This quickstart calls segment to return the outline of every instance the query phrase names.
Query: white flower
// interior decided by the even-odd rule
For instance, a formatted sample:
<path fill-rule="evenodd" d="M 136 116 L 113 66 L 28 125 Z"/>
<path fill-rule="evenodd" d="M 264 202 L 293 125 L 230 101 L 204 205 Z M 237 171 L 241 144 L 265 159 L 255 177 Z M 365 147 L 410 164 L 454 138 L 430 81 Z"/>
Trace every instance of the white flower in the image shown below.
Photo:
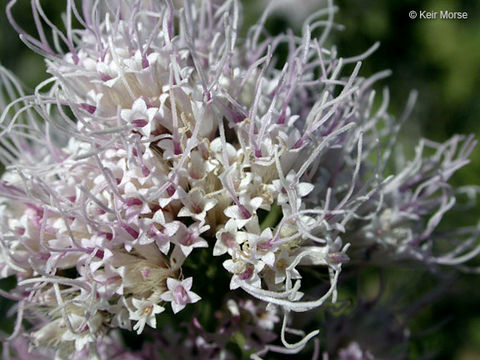
<path fill-rule="evenodd" d="M 211 199 L 205 198 L 205 194 L 204 191 L 198 188 L 194 188 L 189 191 L 185 198 L 181 200 L 184 205 L 184 207 L 179 211 L 178 216 L 181 217 L 190 217 L 198 221 L 204 221 L 207 212 L 214 207 L 217 202 L 215 199 Z"/>
<path fill-rule="evenodd" d="M 111 325 L 115 327 L 117 327 L 131 331 L 132 330 L 130 318 L 130 313 L 129 309 L 125 306 L 123 301 L 109 307 L 109 312 L 113 314 L 114 314 L 112 320 Z"/>
<path fill-rule="evenodd" d="M 132 329 L 137 331 L 137 334 L 141 334 L 146 324 L 154 328 L 156 327 L 156 314 L 162 313 L 165 309 L 165 308 L 152 302 L 153 301 L 142 299 L 132 298 L 131 301 L 134 307 L 134 309 L 129 308 L 129 319 L 137 322 Z"/>
<path fill-rule="evenodd" d="M 214 247 L 213 251 L 213 255 L 216 256 L 222 255 L 228 252 L 231 254 L 231 252 L 239 249 L 239 244 L 243 243 L 247 238 L 247 233 L 242 231 L 238 231 L 236 223 L 234 219 L 229 219 L 226 224 L 224 228 L 217 231 L 216 236 L 217 240 Z"/>
<path fill-rule="evenodd" d="M 273 267 L 275 260 L 275 256 L 272 247 L 273 246 L 271 242 L 273 238 L 273 234 L 270 228 L 266 228 L 260 235 L 254 235 L 249 237 L 249 241 L 251 257 L 260 260 L 264 263 L 270 267 Z"/>
<path fill-rule="evenodd" d="M 227 207 L 224 212 L 227 217 L 234 220 L 236 224 L 238 229 L 240 229 L 245 226 L 253 219 L 253 215 L 260 206 L 264 200 L 260 197 L 255 197 L 251 199 L 247 199 L 242 203 L 241 203 Z"/>
<path fill-rule="evenodd" d="M 190 290 L 192 286 L 192 277 L 187 278 L 187 279 L 180 281 L 173 278 L 167 278 L 167 285 L 168 291 L 162 294 L 161 297 L 163 300 L 171 302 L 172 309 L 174 313 L 177 313 L 183 309 L 186 305 L 190 303 L 194 303 L 200 300 L 202 298 Z"/>
<path fill-rule="evenodd" d="M 121 110 L 121 118 L 131 125 L 139 131 L 141 131 L 144 136 L 150 136 L 150 133 L 153 119 L 155 115 L 158 111 L 158 108 L 148 108 L 145 102 L 142 98 L 138 98 L 133 104 L 131 110 Z"/>
<path fill-rule="evenodd" d="M 276 323 L 278 323 L 280 319 L 277 315 L 277 307 L 273 306 L 268 307 L 261 303 L 257 303 L 249 299 L 243 304 L 243 308 L 250 313 L 252 317 L 252 321 L 257 324 L 261 328 L 269 330 L 273 330 Z"/>
<path fill-rule="evenodd" d="M 274 275 L 274 283 L 277 284 L 281 283 L 285 280 L 286 276 L 286 272 L 288 267 L 291 263 L 294 257 L 290 255 L 289 251 L 283 247 L 276 255 L 275 263 L 273 267 Z M 291 279 L 300 279 L 301 277 L 300 273 L 294 268 L 290 270 L 290 275 Z"/>
<path fill-rule="evenodd" d="M 259 276 L 259 272 L 264 268 L 265 264 L 261 261 L 257 261 L 253 264 L 247 259 L 241 256 L 238 256 L 223 262 L 223 265 L 226 270 L 233 274 L 230 283 L 230 289 L 233 290 L 238 288 L 245 282 L 255 287 L 260 288 L 261 280 Z"/>
<path fill-rule="evenodd" d="M 95 342 L 97 333 L 102 324 L 103 319 L 101 315 L 97 312 L 89 321 L 85 322 L 85 318 L 76 314 L 72 314 L 69 316 L 71 325 L 76 332 L 74 333 L 67 329 L 62 336 L 62 340 L 67 341 L 74 341 L 75 345 L 75 349 L 78 351 L 82 350 L 86 344 Z M 83 325 L 83 328 L 80 329 L 78 328 Z"/>
<path fill-rule="evenodd" d="M 284 205 L 290 202 L 289 193 L 291 194 L 293 200 L 294 198 L 296 209 L 300 208 L 301 198 L 306 196 L 314 190 L 314 185 L 310 183 L 306 182 L 295 182 L 295 171 L 290 171 L 286 177 L 284 185 L 279 179 L 272 181 L 274 191 L 278 193 L 277 197 L 277 201 L 279 205 Z"/>

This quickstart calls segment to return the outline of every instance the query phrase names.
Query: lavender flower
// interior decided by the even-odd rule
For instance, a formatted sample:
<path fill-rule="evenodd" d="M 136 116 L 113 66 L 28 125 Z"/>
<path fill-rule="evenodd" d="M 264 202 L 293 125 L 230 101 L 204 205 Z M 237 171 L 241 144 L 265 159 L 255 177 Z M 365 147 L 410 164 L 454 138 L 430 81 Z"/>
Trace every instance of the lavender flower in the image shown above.
<path fill-rule="evenodd" d="M 192 279 L 191 277 L 181 281 L 171 278 L 167 278 L 167 285 L 168 291 L 163 293 L 161 297 L 163 301 L 170 301 L 172 306 L 173 312 L 176 313 L 182 310 L 189 303 L 194 303 L 200 300 L 199 296 L 190 290 L 192 286 Z"/>
<path fill-rule="evenodd" d="M 6 168 L 0 184 L 1 208 L 0 275 L 16 277 L 17 287 L 4 295 L 16 301 L 17 321 L 13 334 L 5 342 L 6 353 L 21 353 L 15 348 L 21 336 L 28 336 L 30 343 L 59 358 L 133 359 L 175 354 L 175 349 L 209 358 L 234 357 L 224 348 L 232 335 L 238 332 L 255 359 L 268 351 L 298 353 L 319 331 L 307 333 L 289 327 L 292 314 L 319 308 L 329 300 L 336 302 L 339 277 L 345 263 L 368 261 L 365 251 L 389 262 L 411 260 L 429 264 L 458 265 L 475 257 L 480 250 L 476 237 L 478 229 L 461 232 L 469 237 L 438 255 L 432 249 L 436 228 L 445 212 L 454 206 L 455 196 L 446 180 L 465 163 L 476 141 L 458 136 L 443 145 L 421 140 L 415 159 L 405 164 L 392 158 L 398 125 L 387 112 L 388 92 L 379 110 L 372 114 L 373 84 L 389 74 L 383 71 L 368 79 L 357 76 L 362 62 L 379 44 L 356 58 L 342 58 L 326 43 L 336 9 L 331 5 L 307 18 L 301 38 L 287 33 L 274 38 L 262 33 L 265 16 L 240 40 L 241 10 L 238 1 L 185 1 L 184 8 L 172 1 L 82 1 L 80 7 L 68 0 L 63 32 L 48 19 L 37 0 L 31 3 L 38 36 L 26 34 L 10 15 L 15 0 L 7 6 L 7 15 L 27 46 L 44 56 L 51 77 L 36 87 L 33 95 L 25 95 L 16 78 L 1 67 L 2 91 L 9 98 L 2 100 L 0 159 Z M 130 352 L 114 337 L 118 328 L 141 334 L 160 325 L 165 316 L 181 316 L 180 310 L 210 301 L 197 284 L 229 275 L 230 288 L 219 288 L 217 295 L 225 298 L 216 336 L 205 331 L 194 315 L 178 343 L 158 337 L 159 349 L 147 344 L 140 354 Z M 313 299 L 307 292 L 313 285 L 302 283 L 302 267 L 310 267 L 329 276 L 324 293 Z M 215 274 L 187 272 L 194 255 L 206 253 L 212 263 L 223 256 Z M 286 43 L 290 49 L 285 64 L 276 64 L 276 54 L 281 43 Z M 401 172 L 387 175 L 386 164 L 395 160 Z M 356 353 L 362 352 L 353 344 L 339 354 Z M 245 299 L 234 301 L 234 290 L 240 288 Z M 431 158 L 423 155 L 426 146 L 437 151 Z M 356 64 L 352 73 L 344 75 L 346 64 Z M 293 344 L 286 340 L 286 333 L 299 337 Z M 320 39 L 310 35 L 321 28 Z M 414 101 L 412 97 L 405 115 L 406 119 Z M 73 18 L 82 26 L 74 30 Z"/>

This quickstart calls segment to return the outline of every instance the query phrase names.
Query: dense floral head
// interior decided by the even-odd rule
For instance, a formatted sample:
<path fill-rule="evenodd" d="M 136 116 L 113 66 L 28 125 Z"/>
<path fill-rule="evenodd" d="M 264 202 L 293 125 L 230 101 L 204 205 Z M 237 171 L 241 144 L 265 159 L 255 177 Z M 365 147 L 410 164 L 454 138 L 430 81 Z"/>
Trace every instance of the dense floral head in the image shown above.
<path fill-rule="evenodd" d="M 216 289 L 226 304 L 217 324 L 226 339 L 239 330 L 252 351 L 298 352 L 318 331 L 307 334 L 288 328 L 291 313 L 312 310 L 337 297 L 336 285 L 343 265 L 352 260 L 419 260 L 431 264 L 458 264 L 475 256 L 479 250 L 475 239 L 477 230 L 461 233 L 469 238 L 444 255 L 435 255 L 431 242 L 442 215 L 454 205 L 454 195 L 447 182 L 452 173 L 466 163 L 475 141 L 457 136 L 445 144 L 421 141 L 415 159 L 391 177 L 386 170 L 399 128 L 387 111 L 388 92 L 378 110 L 373 112 L 373 83 L 389 74 L 385 71 L 367 79 L 358 76 L 361 61 L 378 46 L 355 58 L 340 58 L 335 47 L 325 45 L 335 10 L 332 4 L 308 18 L 300 38 L 289 33 L 273 37 L 264 32 L 263 21 L 249 29 L 246 39 L 238 39 L 242 11 L 237 1 L 185 1 L 184 8 L 172 1 L 113 1 L 67 3 L 64 32 L 49 21 L 37 0 L 32 2 L 33 15 L 38 31 L 37 37 L 24 33 L 11 15 L 14 0 L 6 7 L 11 22 L 27 45 L 45 56 L 49 78 L 27 97 L 7 70 L 1 69 L 3 92 L 11 98 L 0 119 L 2 135 L 0 157 L 6 168 L 1 183 L 1 245 L 0 270 L 3 277 L 16 275 L 17 285 L 7 296 L 17 301 L 18 322 L 10 344 L 21 334 L 28 334 L 29 344 L 55 352 L 58 358 L 89 356 L 110 359 L 109 344 L 117 344 L 116 327 L 141 333 L 172 316 L 190 316 L 190 335 L 181 344 L 200 348 L 206 356 L 229 356 L 212 334 L 192 336 L 203 328 L 189 308 L 201 312 L 207 282 L 228 275 L 230 287 Z M 301 292 L 315 285 L 302 283 L 302 268 L 310 266 L 327 275 L 328 283 L 324 293 L 314 298 Z M 285 63 L 278 63 L 278 49 L 283 43 L 289 46 Z M 196 259 L 204 255 L 215 271 L 203 271 Z M 294 344 L 286 340 L 286 332 L 301 336 Z M 433 157 L 422 157 L 426 147 L 437 150 Z M 250 299 L 234 300 L 235 288 Z M 163 347 L 166 355 L 175 345 L 171 341 Z M 354 64 L 352 73 L 344 75 L 347 64 Z M 404 117 L 408 117 L 414 101 L 412 97 Z M 34 324 L 30 331 L 23 328 L 24 321 Z M 279 343 L 272 330 L 279 328 Z M 356 351 L 354 343 L 345 352 Z M 319 39 L 310 35 L 322 31 Z"/>

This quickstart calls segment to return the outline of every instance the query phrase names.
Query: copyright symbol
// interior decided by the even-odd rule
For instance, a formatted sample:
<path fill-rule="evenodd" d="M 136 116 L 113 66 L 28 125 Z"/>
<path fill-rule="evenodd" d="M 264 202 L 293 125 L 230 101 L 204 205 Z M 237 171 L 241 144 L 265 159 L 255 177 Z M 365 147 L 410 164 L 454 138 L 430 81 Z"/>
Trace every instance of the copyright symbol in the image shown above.
<path fill-rule="evenodd" d="M 414 10 L 413 10 L 409 12 L 409 18 L 411 19 L 415 19 L 417 16 L 417 12 Z"/>

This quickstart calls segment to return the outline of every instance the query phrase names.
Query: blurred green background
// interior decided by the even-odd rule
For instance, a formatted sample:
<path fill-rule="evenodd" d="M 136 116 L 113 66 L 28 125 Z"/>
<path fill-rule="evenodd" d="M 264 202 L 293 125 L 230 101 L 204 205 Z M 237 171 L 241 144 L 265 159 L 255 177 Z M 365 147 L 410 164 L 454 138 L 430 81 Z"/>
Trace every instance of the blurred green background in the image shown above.
<path fill-rule="evenodd" d="M 378 87 L 389 86 L 391 93 L 391 113 L 400 115 L 411 89 L 417 89 L 419 93 L 417 105 L 413 114 L 403 131 L 403 141 L 409 146 L 420 136 L 443 142 L 455 133 L 480 133 L 480 0 L 338 0 L 334 3 L 340 7 L 335 22 L 345 25 L 346 30 L 333 32 L 332 41 L 338 46 L 340 55 L 346 57 L 362 53 L 376 41 L 381 41 L 381 47 L 363 64 L 361 75 L 366 76 L 385 69 L 392 69 L 393 75 L 380 83 Z M 480 281 L 477 275 L 456 275 L 449 290 L 434 303 L 426 305 L 409 325 L 413 333 L 410 354 L 412 359 L 431 353 L 433 359 L 448 359 L 467 360 L 480 359 Z M 0 63 L 17 74 L 28 87 L 32 87 L 46 77 L 43 59 L 27 49 L 10 26 L 5 16 L 6 0 L 0 3 Z M 274 13 L 267 24 L 272 33 L 284 31 L 288 25 L 300 30 L 301 26 L 299 19 L 324 6 L 324 1 L 306 0 L 278 0 L 286 11 Z M 469 15 L 467 20 L 411 20 L 408 15 L 410 10 L 441 10 L 466 11 Z M 452 181 L 458 185 L 475 184 L 480 186 L 480 152 L 477 147 L 472 156 L 472 163 L 457 174 Z M 34 33 L 30 12 L 29 1 L 19 1 L 14 13 L 20 24 L 30 33 Z M 265 2 L 254 0 L 244 0 L 245 26 L 256 21 Z M 60 22 L 64 1 L 51 1 L 41 1 L 46 11 L 56 23 Z M 473 222 L 479 221 L 480 216 L 478 210 L 465 215 Z M 426 288 L 435 282 L 433 276 L 422 274 Z M 415 271 L 406 269 L 398 277 L 413 276 Z M 431 327 L 439 324 L 434 330 L 425 331 Z M 367 289 L 370 279 L 376 278 L 367 276 Z"/>

